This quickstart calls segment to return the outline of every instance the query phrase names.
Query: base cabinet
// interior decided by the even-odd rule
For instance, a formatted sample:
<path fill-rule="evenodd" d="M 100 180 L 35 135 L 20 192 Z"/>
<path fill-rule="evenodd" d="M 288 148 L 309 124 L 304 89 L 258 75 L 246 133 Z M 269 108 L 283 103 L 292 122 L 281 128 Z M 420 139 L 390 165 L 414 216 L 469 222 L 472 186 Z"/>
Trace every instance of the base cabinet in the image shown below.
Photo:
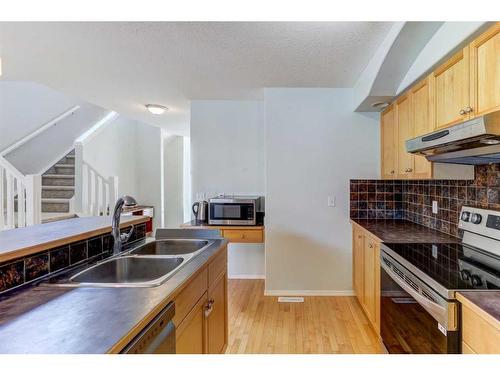
<path fill-rule="evenodd" d="M 371 324 L 377 334 L 380 334 L 380 242 L 371 236 L 365 231 L 359 227 L 353 226 L 353 281 L 355 294 L 364 312 Z"/>
<path fill-rule="evenodd" d="M 176 325 L 176 354 L 221 354 L 226 350 L 228 339 L 227 294 L 227 250 L 224 249 L 195 277 L 188 283 L 174 300 L 176 304 L 176 315 L 173 320 Z"/>

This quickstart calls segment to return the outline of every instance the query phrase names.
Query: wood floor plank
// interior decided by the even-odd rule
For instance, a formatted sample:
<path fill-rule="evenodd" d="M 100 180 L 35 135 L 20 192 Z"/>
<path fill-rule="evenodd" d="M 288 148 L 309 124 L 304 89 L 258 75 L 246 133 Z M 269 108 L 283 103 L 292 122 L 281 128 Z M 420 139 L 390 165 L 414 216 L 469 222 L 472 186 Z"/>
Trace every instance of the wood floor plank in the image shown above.
<path fill-rule="evenodd" d="M 277 297 L 264 296 L 264 280 L 229 280 L 228 285 L 229 342 L 226 353 L 236 354 L 247 353 L 288 353 L 292 354 L 309 353 L 381 353 L 381 348 L 379 340 L 354 297 L 305 297 L 304 303 L 278 303 Z"/>

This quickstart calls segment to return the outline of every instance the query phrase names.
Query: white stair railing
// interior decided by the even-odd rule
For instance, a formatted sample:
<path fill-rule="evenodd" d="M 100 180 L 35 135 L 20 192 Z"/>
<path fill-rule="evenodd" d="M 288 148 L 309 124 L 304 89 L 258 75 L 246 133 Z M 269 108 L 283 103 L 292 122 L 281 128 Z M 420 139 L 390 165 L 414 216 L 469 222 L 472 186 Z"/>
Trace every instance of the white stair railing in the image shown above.
<path fill-rule="evenodd" d="M 118 195 L 118 176 L 113 176 L 105 177 L 84 160 L 82 141 L 75 144 L 75 189 L 74 204 L 75 210 L 78 216 L 95 216 L 110 215 L 112 209 Z"/>
<path fill-rule="evenodd" d="M 37 224 L 41 222 L 41 175 L 24 175 L 17 170 L 13 165 L 0 155 L 0 230 L 17 228 Z"/>

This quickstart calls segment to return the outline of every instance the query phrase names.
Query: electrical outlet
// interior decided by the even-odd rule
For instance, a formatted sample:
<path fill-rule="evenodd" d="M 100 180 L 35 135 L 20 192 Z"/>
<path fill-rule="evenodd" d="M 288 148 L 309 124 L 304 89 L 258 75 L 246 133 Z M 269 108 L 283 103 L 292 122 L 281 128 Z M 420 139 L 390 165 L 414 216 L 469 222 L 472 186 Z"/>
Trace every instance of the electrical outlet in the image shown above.
<path fill-rule="evenodd" d="M 328 207 L 335 207 L 336 201 L 335 196 L 328 196 L 328 198 L 327 203 Z"/>
<path fill-rule="evenodd" d="M 438 212 L 438 202 L 436 201 L 432 201 L 432 213 L 437 214 Z"/>

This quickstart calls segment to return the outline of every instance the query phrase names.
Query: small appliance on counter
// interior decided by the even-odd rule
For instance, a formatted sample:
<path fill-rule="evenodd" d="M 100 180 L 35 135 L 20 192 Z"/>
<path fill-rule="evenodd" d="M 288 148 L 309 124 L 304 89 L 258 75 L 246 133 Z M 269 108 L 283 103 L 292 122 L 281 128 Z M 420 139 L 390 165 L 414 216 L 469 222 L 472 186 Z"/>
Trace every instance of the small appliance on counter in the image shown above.
<path fill-rule="evenodd" d="M 202 201 L 195 202 L 192 206 L 192 210 L 195 217 L 195 220 L 199 222 L 207 222 L 208 218 L 208 202 L 204 200 L 200 200 Z"/>
<path fill-rule="evenodd" d="M 211 225 L 257 225 L 262 222 L 263 219 L 262 204 L 263 206 L 262 197 L 254 196 L 220 196 L 209 199 L 208 207 L 209 217 L 208 223 Z"/>
<path fill-rule="evenodd" d="M 456 298 L 456 292 L 467 290 L 500 290 L 500 212 L 463 206 L 458 226 L 463 232 L 462 241 L 457 243 L 382 243 L 380 252 L 381 278 L 380 304 L 381 334 L 384 344 L 389 353 L 422 353 L 426 354 L 439 353 L 460 353 L 460 325 L 459 303 Z"/>

